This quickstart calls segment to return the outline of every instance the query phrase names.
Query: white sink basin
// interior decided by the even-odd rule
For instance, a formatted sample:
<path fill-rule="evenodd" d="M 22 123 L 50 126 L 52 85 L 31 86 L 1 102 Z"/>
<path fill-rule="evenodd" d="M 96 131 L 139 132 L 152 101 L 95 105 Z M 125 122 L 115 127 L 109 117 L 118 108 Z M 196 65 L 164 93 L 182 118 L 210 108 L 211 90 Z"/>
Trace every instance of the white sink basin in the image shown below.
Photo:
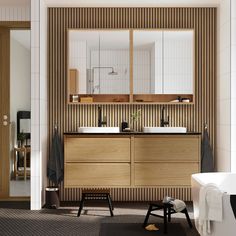
<path fill-rule="evenodd" d="M 119 127 L 79 127 L 78 130 L 79 133 L 119 133 Z"/>
<path fill-rule="evenodd" d="M 144 133 L 186 133 L 187 131 L 186 127 L 144 127 L 143 130 Z"/>

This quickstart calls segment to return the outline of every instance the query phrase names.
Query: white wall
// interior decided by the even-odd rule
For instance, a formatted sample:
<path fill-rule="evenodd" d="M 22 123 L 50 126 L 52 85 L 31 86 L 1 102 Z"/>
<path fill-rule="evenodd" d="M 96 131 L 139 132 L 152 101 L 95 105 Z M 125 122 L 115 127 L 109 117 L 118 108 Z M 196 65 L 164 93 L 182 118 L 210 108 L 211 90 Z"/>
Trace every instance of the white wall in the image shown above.
<path fill-rule="evenodd" d="M 45 8 L 45 4 L 43 0 L 41 0 L 40 3 L 40 41 L 39 45 L 40 49 L 39 54 L 40 52 L 40 123 L 40 152 L 42 156 L 42 175 L 41 177 L 42 179 L 41 198 L 42 196 L 41 203 L 43 206 L 45 202 L 45 189 L 47 186 L 48 181 L 47 176 L 47 169 L 48 151 L 47 153 L 48 147 L 48 91 L 47 66 L 47 13 L 47 9 Z"/>
<path fill-rule="evenodd" d="M 46 45 L 47 35 L 47 19 L 46 8 L 43 0 L 31 0 L 31 30 L 32 34 L 31 41 L 31 103 L 31 132 L 32 139 L 31 146 L 31 210 L 40 210 L 45 201 L 45 188 L 47 184 L 47 178 L 46 174 L 47 168 L 47 147 L 48 121 L 47 117 L 48 113 L 47 86 L 47 75 L 46 71 L 47 55 L 47 49 Z"/>
<path fill-rule="evenodd" d="M 230 54 L 231 47 L 230 42 L 230 26 L 231 22 L 230 15 L 230 4 L 231 0 L 221 0 L 220 5 L 218 9 L 217 22 L 217 43 L 218 41 L 217 50 L 217 82 L 216 105 L 217 103 L 216 112 L 217 119 L 216 124 L 216 143 L 215 164 L 217 171 L 230 171 L 231 159 L 231 95 L 231 77 Z"/>
<path fill-rule="evenodd" d="M 235 0 L 231 0 L 231 170 L 232 172 L 236 172 L 236 2 Z"/>
<path fill-rule="evenodd" d="M 31 105 L 32 103 L 31 112 L 31 171 L 31 209 L 36 210 L 41 208 L 41 203 L 42 199 L 41 195 L 42 183 L 42 157 L 40 147 L 40 77 L 39 68 L 40 70 L 39 63 L 40 58 L 39 55 L 39 17 L 40 7 L 39 0 L 31 0 L 31 31 L 32 35 L 31 40 Z"/>

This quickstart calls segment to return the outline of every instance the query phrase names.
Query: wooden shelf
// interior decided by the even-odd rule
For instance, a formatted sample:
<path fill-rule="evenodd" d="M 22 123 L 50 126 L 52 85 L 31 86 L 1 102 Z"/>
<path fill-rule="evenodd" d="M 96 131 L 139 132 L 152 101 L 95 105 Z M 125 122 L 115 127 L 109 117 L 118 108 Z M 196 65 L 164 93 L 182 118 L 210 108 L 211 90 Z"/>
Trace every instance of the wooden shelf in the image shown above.
<path fill-rule="evenodd" d="M 151 104 L 156 105 L 192 105 L 195 103 L 193 102 L 188 102 L 190 103 L 184 102 L 96 102 L 90 103 L 92 102 L 86 103 L 82 102 L 69 102 L 68 105 L 100 105 L 98 104 L 104 105 L 108 104 L 121 105 L 153 105 Z"/>
<path fill-rule="evenodd" d="M 75 102 L 69 101 L 68 104 L 72 105 L 82 105 L 95 104 L 93 105 L 100 104 L 122 104 L 126 105 L 135 104 L 139 105 L 142 104 L 153 104 L 174 105 L 185 105 L 194 104 L 194 99 L 193 95 L 189 94 L 136 94 L 132 95 L 124 94 L 97 94 L 85 95 L 77 94 L 80 100 L 80 97 L 88 97 L 92 98 L 93 102 L 79 102 L 81 101 Z M 178 98 L 178 97 L 190 99 L 190 102 L 170 102 L 172 101 Z"/>

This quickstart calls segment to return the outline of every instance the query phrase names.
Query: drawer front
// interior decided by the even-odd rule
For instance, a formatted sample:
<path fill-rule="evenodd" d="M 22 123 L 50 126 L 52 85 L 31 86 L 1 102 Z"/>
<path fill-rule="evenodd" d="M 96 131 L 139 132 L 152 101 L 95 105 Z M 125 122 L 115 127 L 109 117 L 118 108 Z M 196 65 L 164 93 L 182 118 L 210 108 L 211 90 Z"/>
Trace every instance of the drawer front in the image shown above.
<path fill-rule="evenodd" d="M 70 163 L 65 163 L 65 187 L 69 187 L 92 186 L 130 186 L 130 164 L 126 163 Z"/>
<path fill-rule="evenodd" d="M 199 137 L 175 137 L 159 137 L 147 138 L 149 137 L 141 138 L 134 138 L 135 161 L 147 162 L 164 161 L 199 161 L 200 150 Z"/>
<path fill-rule="evenodd" d="M 105 138 L 102 137 L 98 138 L 65 138 L 65 161 L 68 162 L 96 162 L 130 162 L 130 138 Z"/>
<path fill-rule="evenodd" d="M 197 163 L 135 163 L 135 185 L 138 186 L 173 186 L 171 185 L 182 186 L 191 185 L 191 174 L 200 172 L 199 171 L 199 164 Z"/>

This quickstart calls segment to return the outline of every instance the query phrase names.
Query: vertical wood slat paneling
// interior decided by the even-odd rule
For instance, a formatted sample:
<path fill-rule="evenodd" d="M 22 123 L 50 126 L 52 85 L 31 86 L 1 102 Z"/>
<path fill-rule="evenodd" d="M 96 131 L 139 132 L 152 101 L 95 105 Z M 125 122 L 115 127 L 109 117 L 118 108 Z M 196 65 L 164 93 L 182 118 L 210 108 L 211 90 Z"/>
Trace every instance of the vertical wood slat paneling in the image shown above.
<path fill-rule="evenodd" d="M 49 8 L 48 13 L 48 76 L 49 98 L 49 144 L 52 138 L 54 125 L 58 124 L 59 132 L 62 138 L 63 132 L 76 131 L 78 126 L 97 126 L 97 115 L 98 105 L 67 105 L 66 101 L 67 51 L 67 28 L 177 28 L 194 28 L 195 32 L 195 104 L 173 105 L 166 105 L 165 114 L 170 116 L 170 126 L 186 126 L 189 131 L 197 131 L 202 132 L 204 127 L 204 123 L 207 123 L 209 132 L 210 142 L 214 151 L 215 107 L 215 83 L 216 69 L 215 65 L 216 61 L 216 8 Z M 130 116 L 132 112 L 141 109 L 141 119 L 133 125 L 137 131 L 141 131 L 143 126 L 159 126 L 160 122 L 160 112 L 162 105 L 155 104 L 151 105 L 126 105 L 112 104 L 110 105 L 102 105 L 102 111 L 103 115 L 107 116 L 108 125 L 113 126 L 119 126 L 122 120 L 130 121 Z M 166 193 L 187 200 L 191 199 L 190 188 L 166 188 L 111 189 L 114 200 L 154 200 L 155 197 L 162 198 Z M 61 200 L 79 200 L 81 189 L 64 189 L 63 184 L 61 185 Z"/>
<path fill-rule="evenodd" d="M 191 189 L 188 187 L 160 187 L 158 188 L 111 188 L 111 194 L 113 201 L 146 201 L 155 201 L 158 199 L 162 199 L 166 196 L 172 196 L 181 199 L 185 201 L 191 201 Z M 77 201 L 81 199 L 82 189 L 78 188 L 72 188 L 74 189 L 69 189 L 69 191 L 64 191 L 61 195 L 61 200 L 64 201 Z M 97 188 L 93 188 L 91 189 L 95 189 Z"/>

